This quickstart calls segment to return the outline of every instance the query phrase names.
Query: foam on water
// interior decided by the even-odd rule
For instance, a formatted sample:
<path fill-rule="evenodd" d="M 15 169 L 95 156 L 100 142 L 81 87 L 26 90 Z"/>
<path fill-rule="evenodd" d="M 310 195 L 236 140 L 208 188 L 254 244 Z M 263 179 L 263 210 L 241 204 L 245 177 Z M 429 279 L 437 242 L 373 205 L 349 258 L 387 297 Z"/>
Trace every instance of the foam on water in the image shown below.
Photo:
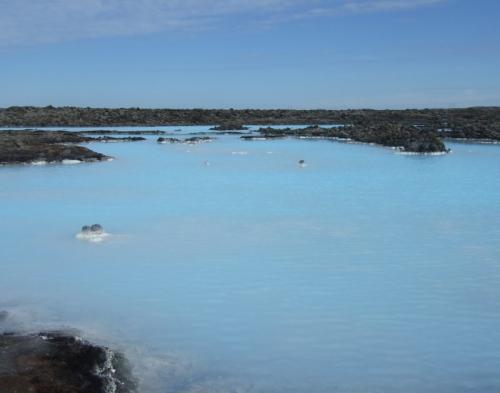
<path fill-rule="evenodd" d="M 63 161 L 62 159 L 62 164 L 65 165 L 74 165 L 82 163 L 82 161 L 80 160 L 64 159 Z"/>
<path fill-rule="evenodd" d="M 79 240 L 87 241 L 93 243 L 100 243 L 109 238 L 110 236 L 111 235 L 105 232 L 99 233 L 84 232 L 80 232 L 74 237 Z"/>

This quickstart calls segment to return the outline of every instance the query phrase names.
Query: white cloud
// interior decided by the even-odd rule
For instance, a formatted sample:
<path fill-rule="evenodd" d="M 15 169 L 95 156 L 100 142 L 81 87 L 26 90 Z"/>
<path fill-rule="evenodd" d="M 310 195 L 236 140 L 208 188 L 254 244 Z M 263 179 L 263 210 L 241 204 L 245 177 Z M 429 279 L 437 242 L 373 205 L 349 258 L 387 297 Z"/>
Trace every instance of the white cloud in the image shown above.
<path fill-rule="evenodd" d="M 257 20 L 291 20 L 301 18 L 332 16 L 336 14 L 401 10 L 434 4 L 444 0 L 216 0 L 0 0 L 0 46 L 64 41 L 81 38 L 144 34 L 162 31 L 202 29 L 215 26 L 227 16 L 244 15 Z"/>

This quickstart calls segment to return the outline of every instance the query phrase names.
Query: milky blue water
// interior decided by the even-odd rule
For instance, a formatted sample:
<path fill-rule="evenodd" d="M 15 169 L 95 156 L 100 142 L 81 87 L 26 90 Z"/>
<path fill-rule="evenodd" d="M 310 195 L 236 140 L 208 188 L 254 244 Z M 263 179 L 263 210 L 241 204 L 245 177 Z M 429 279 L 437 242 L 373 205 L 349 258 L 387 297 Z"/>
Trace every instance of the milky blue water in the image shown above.
<path fill-rule="evenodd" d="M 153 137 L 142 143 L 90 144 L 91 149 L 116 157 L 112 162 L 72 165 L 0 166 L 0 308 L 10 310 L 21 326 L 70 326 L 82 329 L 87 337 L 125 349 L 134 363 L 145 392 L 199 391 L 270 392 L 500 392 L 500 146 L 448 143 L 454 153 L 444 156 L 403 156 L 384 148 L 365 145 L 303 140 L 243 141 L 237 136 L 220 136 L 215 142 L 196 145 L 158 145 Z M 100 222 L 112 236 L 98 245 L 74 239 L 81 225 Z M 207 131 L 196 126 L 179 133 Z M 297 166 L 299 159 L 307 160 L 307 168 Z"/>

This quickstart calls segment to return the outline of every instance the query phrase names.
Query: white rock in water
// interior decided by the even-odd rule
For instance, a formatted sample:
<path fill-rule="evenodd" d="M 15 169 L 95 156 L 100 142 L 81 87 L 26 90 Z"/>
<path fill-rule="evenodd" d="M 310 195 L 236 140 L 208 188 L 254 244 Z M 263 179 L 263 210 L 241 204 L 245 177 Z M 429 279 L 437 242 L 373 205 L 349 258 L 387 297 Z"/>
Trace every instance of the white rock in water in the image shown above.
<path fill-rule="evenodd" d="M 83 161 L 77 160 L 64 159 L 63 161 L 62 159 L 62 164 L 67 165 L 72 165 L 79 164 Z"/>

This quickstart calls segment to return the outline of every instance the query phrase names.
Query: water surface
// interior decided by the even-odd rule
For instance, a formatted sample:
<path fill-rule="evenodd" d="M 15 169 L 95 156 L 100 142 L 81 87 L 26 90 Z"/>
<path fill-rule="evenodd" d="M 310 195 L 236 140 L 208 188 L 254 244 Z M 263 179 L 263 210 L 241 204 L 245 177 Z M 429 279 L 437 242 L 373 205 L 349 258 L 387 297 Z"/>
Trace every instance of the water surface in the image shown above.
<path fill-rule="evenodd" d="M 444 156 L 404 156 L 380 147 L 313 140 L 242 141 L 236 136 L 220 136 L 215 142 L 196 145 L 158 145 L 153 137 L 142 143 L 90 144 L 91 149 L 116 157 L 112 162 L 73 165 L 5 166 L 0 168 L 0 308 L 11 310 L 24 326 L 66 325 L 81 328 L 88 337 L 126 349 L 144 379 L 145 392 L 196 391 L 197 386 L 211 385 L 213 391 L 289 392 L 499 392 L 500 384 L 500 146 L 448 143 L 454 153 Z M 74 236 L 83 224 L 101 223 L 113 236 L 99 245 L 77 241 Z M 181 134 L 207 131 L 208 127 L 182 127 Z M 301 158 L 308 164 L 304 169 L 296 164 Z"/>

